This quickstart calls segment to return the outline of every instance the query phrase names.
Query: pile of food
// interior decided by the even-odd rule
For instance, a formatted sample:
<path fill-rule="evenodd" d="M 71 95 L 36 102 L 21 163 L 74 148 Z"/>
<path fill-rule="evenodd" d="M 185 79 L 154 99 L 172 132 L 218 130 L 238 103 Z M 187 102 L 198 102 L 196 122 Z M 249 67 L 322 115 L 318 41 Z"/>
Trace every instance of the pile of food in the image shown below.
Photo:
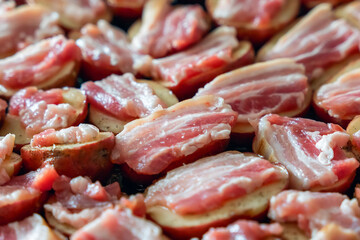
<path fill-rule="evenodd" d="M 360 239 L 360 177 L 358 172 L 360 157 L 360 1 L 338 0 L 221 0 L 189 1 L 153 0 L 0 0 L 0 239 L 91 240 L 126 239 L 202 239 L 206 240 L 257 239 Z"/>

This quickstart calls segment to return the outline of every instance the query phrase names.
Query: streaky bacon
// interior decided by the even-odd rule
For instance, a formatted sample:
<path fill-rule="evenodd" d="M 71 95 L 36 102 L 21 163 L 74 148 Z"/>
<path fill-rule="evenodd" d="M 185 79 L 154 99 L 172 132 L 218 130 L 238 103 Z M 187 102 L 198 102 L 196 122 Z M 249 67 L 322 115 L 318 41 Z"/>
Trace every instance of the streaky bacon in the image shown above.
<path fill-rule="evenodd" d="M 125 125 L 124 130 L 116 136 L 116 143 L 111 156 L 113 162 L 119 164 L 125 163 L 138 174 L 145 174 L 150 175 L 159 174 L 172 164 L 180 163 L 194 153 L 201 149 L 206 149 L 210 144 L 221 141 L 228 140 L 230 135 L 231 129 L 234 125 L 237 117 L 237 113 L 233 111 L 229 105 L 225 104 L 223 99 L 213 96 L 203 96 L 178 103 L 167 109 L 157 111 L 145 118 L 135 120 Z M 220 145 L 218 151 L 222 151 Z"/>
<path fill-rule="evenodd" d="M 0 60 L 0 85 L 3 87 L 13 89 L 19 89 L 30 86 L 40 85 L 53 78 L 59 73 L 66 64 L 79 62 L 81 58 L 81 53 L 79 48 L 78 48 L 73 40 L 68 40 L 63 36 L 59 35 L 48 39 L 43 40 L 35 44 L 29 46 L 9 57 Z"/>
<path fill-rule="evenodd" d="M 82 84 L 81 89 L 85 91 L 89 102 L 92 106 L 98 109 L 123 121 L 129 121 L 138 118 L 145 117 L 153 112 L 167 106 L 165 104 L 146 83 L 138 83 L 133 75 L 128 73 L 121 76 L 117 75 L 112 75 L 100 81 L 93 82 L 89 81 Z"/>
<path fill-rule="evenodd" d="M 36 5 L 32 6 L 25 5 L 17 8 L 12 9 L 13 2 L 6 2 L 4 3 L 0 3 L 0 13 L 1 11 L 0 20 L 1 24 L 0 29 L 1 33 L 0 40 L 1 47 L 0 52 L 0 57 L 6 57 L 11 55 L 29 45 L 37 42 L 43 39 L 64 33 L 58 25 L 59 15 L 41 6 Z"/>
<path fill-rule="evenodd" d="M 231 106 L 233 110 L 239 113 L 237 123 L 248 123 L 250 119 L 256 119 L 268 113 L 283 113 L 292 111 L 297 112 L 306 107 L 309 101 L 306 101 L 310 92 L 309 86 L 307 82 L 307 78 L 304 74 L 304 67 L 289 59 L 282 59 L 278 60 L 274 60 L 263 63 L 258 63 L 223 74 L 217 77 L 198 91 L 196 96 L 209 95 L 215 95 L 222 98 Z"/>
<path fill-rule="evenodd" d="M 293 58 L 296 62 L 304 64 L 308 76 L 310 80 L 320 75 L 326 67 L 333 63 L 340 61 L 353 52 L 357 52 L 359 47 L 358 39 L 360 35 L 359 31 L 350 25 L 343 19 L 335 19 L 334 15 L 331 10 L 331 5 L 324 4 L 317 7 L 307 14 L 304 18 L 277 41 L 274 46 L 264 52 L 259 60 L 264 61 L 277 58 Z"/>
<path fill-rule="evenodd" d="M 11 156 L 10 155 L 14 152 L 13 151 L 15 139 L 15 135 L 13 134 L 8 134 L 4 137 L 0 137 L 0 186 L 4 184 L 10 180 L 10 177 L 6 170 L 4 166 L 2 166 L 6 158 Z"/>
<path fill-rule="evenodd" d="M 213 31 L 196 44 L 185 50 L 180 52 L 163 58 L 155 59 L 152 62 L 151 76 L 155 79 L 160 79 L 160 82 L 172 90 L 178 97 L 183 95 L 192 97 L 191 93 L 195 93 L 197 89 L 213 79 L 217 75 L 222 73 L 247 64 L 252 61 L 252 47 L 246 46 L 245 42 L 239 42 L 236 38 L 236 29 L 229 27 L 219 27 Z M 241 47 L 246 48 L 240 57 L 237 51 Z M 217 74 L 213 74 L 215 71 Z M 186 90 L 182 89 L 186 87 Z"/>
<path fill-rule="evenodd" d="M 144 239 L 151 240 L 163 240 L 167 239 L 162 233 L 161 228 L 152 222 L 145 219 L 137 217 L 133 215 L 128 211 L 120 211 L 117 209 L 107 209 L 101 216 L 95 220 L 86 225 L 73 234 L 70 239 L 73 240 L 87 240 L 116 239 L 127 239 L 140 240 Z"/>
<path fill-rule="evenodd" d="M 202 37 L 210 28 L 210 23 L 205 12 L 200 5 L 192 5 L 172 7 L 171 8 L 169 0 L 150 0 L 145 5 L 143 12 L 141 27 L 132 40 L 132 47 L 137 51 L 143 54 L 148 54 L 155 58 L 163 57 L 173 52 L 180 51 L 193 44 L 199 41 Z"/>
<path fill-rule="evenodd" d="M 30 144 L 33 147 L 44 147 L 51 146 L 55 144 L 71 144 L 88 142 L 93 141 L 99 136 L 99 129 L 91 124 L 80 124 L 79 126 L 62 129 L 57 131 L 54 129 L 48 129 L 40 133 L 33 136 Z"/>
<path fill-rule="evenodd" d="M 83 26 L 88 23 L 94 23 L 101 18 L 109 18 L 108 10 L 106 4 L 103 0 L 59 0 L 55 1 L 49 0 L 25 0 L 29 3 L 38 4 L 42 5 L 52 11 L 56 12 L 60 15 L 61 19 L 61 24 L 65 27 L 71 29 L 79 29 Z"/>
<path fill-rule="evenodd" d="M 360 114 L 360 72 L 357 68 L 340 76 L 336 81 L 324 84 L 317 90 L 315 94 L 314 99 L 317 105 L 326 110 L 330 116 L 342 119 L 349 120 L 353 119 L 355 116 Z"/>
<path fill-rule="evenodd" d="M 175 169 L 169 172 L 166 177 L 160 180 L 148 188 L 145 200 L 147 207 L 156 206 L 164 206 L 179 214 L 201 214 L 220 207 L 226 202 L 243 196 L 247 194 L 251 193 L 265 185 L 269 184 L 282 180 L 286 180 L 288 176 L 286 171 L 273 165 L 268 161 L 253 154 L 245 154 L 234 151 L 230 151 L 209 157 L 203 158 L 195 162 Z"/>
<path fill-rule="evenodd" d="M 305 192 L 293 190 L 288 190 L 282 192 L 277 195 L 272 197 L 270 203 L 269 217 L 273 220 L 283 222 L 297 222 L 298 226 L 314 239 L 321 239 L 318 234 L 323 234 L 327 231 L 322 229 L 330 224 L 338 225 L 341 235 L 341 229 L 345 236 L 347 235 L 346 231 L 351 231 L 355 236 L 360 234 L 360 209 L 356 200 L 356 199 L 349 200 L 348 196 L 336 193 Z M 345 239 L 341 237 L 337 239 Z"/>
<path fill-rule="evenodd" d="M 282 9 L 285 3 L 285 0 L 235 0 L 218 0 L 213 16 L 217 21 L 222 22 L 224 21 L 229 22 L 240 22 L 246 24 L 251 24 L 257 26 L 264 26 L 268 25 L 271 20 L 275 18 Z"/>
<path fill-rule="evenodd" d="M 75 42 L 81 49 L 83 62 L 89 66 L 87 70 L 95 72 L 93 76 L 88 76 L 93 80 L 98 80 L 113 73 L 120 74 L 129 72 L 135 74 L 139 73 L 144 74 L 148 73 L 151 63 L 151 58 L 150 56 L 137 53 L 131 48 L 130 43 L 125 32 L 118 28 L 114 27 L 104 20 L 98 20 L 97 25 L 89 24 L 85 25 L 81 30 L 81 37 Z M 91 68 L 96 68 L 96 71 Z M 97 75 L 101 76 L 100 79 Z"/>
<path fill-rule="evenodd" d="M 235 240 L 239 239 L 248 240 L 254 240 L 265 239 L 268 237 L 273 237 L 281 235 L 283 229 L 279 223 L 264 224 L 260 224 L 259 222 L 248 220 L 239 220 L 231 224 L 226 227 L 216 228 L 212 228 L 203 236 L 202 240 Z"/>
<path fill-rule="evenodd" d="M 258 123 L 253 123 L 256 133 L 256 138 L 254 146 L 254 151 L 267 157 L 271 154 L 272 160 L 282 163 L 287 169 L 290 175 L 290 188 L 307 190 L 318 187 L 323 188 L 329 187 L 351 176 L 359 166 L 359 162 L 354 157 L 348 157 L 346 150 L 342 148 L 347 146 L 350 136 L 338 125 L 325 123 L 303 118 L 292 118 L 284 117 L 274 114 L 269 114 L 261 118 Z M 270 149 L 265 149 L 260 142 L 264 141 L 268 144 Z"/>
<path fill-rule="evenodd" d="M 21 221 L 13 222 L 3 226 L 0 226 L 0 239 L 17 240 L 33 239 L 52 240 L 59 240 L 64 239 L 58 235 L 60 234 L 54 232 L 47 224 L 41 216 L 37 214 L 33 214 L 33 215 L 22 220 Z"/>

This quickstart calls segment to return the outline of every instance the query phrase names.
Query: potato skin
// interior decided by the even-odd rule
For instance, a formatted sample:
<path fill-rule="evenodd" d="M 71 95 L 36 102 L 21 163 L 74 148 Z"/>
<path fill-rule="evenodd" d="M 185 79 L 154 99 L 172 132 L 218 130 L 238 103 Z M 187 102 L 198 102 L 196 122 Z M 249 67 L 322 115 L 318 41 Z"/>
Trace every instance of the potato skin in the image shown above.
<path fill-rule="evenodd" d="M 99 139 L 91 142 L 74 144 L 56 145 L 49 147 L 32 147 L 29 145 L 24 146 L 21 150 L 21 155 L 23 159 L 25 169 L 28 171 L 35 170 L 40 167 L 46 162 L 54 165 L 55 168 L 59 175 L 65 175 L 69 177 L 83 176 L 87 176 L 94 180 L 100 179 L 101 180 L 107 178 L 110 173 L 112 168 L 112 164 L 110 161 L 110 154 L 115 142 L 115 138 L 113 134 L 109 132 L 100 133 Z"/>

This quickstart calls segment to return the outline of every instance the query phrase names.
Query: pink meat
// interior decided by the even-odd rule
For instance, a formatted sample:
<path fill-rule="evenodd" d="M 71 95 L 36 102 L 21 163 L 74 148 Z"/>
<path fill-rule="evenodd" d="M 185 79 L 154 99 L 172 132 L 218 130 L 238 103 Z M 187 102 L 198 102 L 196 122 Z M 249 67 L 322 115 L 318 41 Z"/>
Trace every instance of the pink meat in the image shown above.
<path fill-rule="evenodd" d="M 224 103 L 223 99 L 212 96 L 204 96 L 181 102 L 165 110 L 161 110 L 154 113 L 145 118 L 133 121 L 125 125 L 124 130 L 116 136 L 116 143 L 111 156 L 113 162 L 118 164 L 125 163 L 137 173 L 151 175 L 160 173 L 173 163 L 178 162 L 197 151 L 205 148 L 215 142 L 229 139 L 232 126 L 234 125 L 237 117 L 237 113 L 231 110 L 230 106 Z"/>
<path fill-rule="evenodd" d="M 145 199 L 147 207 L 156 206 L 158 205 L 167 207 L 179 214 L 199 214 L 207 212 L 220 207 L 229 200 L 232 200 L 253 192 L 263 186 L 277 181 L 287 179 L 287 174 L 275 167 L 268 161 L 255 155 L 245 155 L 239 152 L 225 152 L 220 154 L 202 159 L 188 165 L 180 167 L 169 172 L 165 178 L 158 181 L 148 189 L 146 199 Z"/>
<path fill-rule="evenodd" d="M 218 228 L 212 228 L 203 236 L 202 240 L 235 240 L 239 239 L 248 240 L 256 240 L 265 239 L 268 237 L 280 236 L 283 230 L 280 224 L 276 223 L 268 224 L 260 224 L 256 221 L 244 220 L 239 220 L 231 224 L 226 227 Z"/>
<path fill-rule="evenodd" d="M 59 0 L 55 1 L 49 0 L 27 0 L 27 2 L 32 3 L 40 3 L 47 7 L 50 10 L 56 12 L 63 18 L 75 26 L 79 29 L 84 25 L 88 23 L 94 23 L 100 18 L 104 16 L 107 12 L 107 8 L 106 3 L 102 0 Z"/>
<path fill-rule="evenodd" d="M 352 175 L 359 165 L 358 161 L 354 158 L 347 157 L 344 149 L 351 137 L 339 126 L 302 118 L 289 118 L 273 114 L 262 117 L 255 128 L 257 141 L 264 139 L 270 146 L 273 158 L 285 165 L 290 175 L 290 187 L 297 189 L 308 189 L 321 186 L 323 187 L 330 186 Z"/>
<path fill-rule="evenodd" d="M 5 169 L 2 165 L 2 164 L 6 158 L 10 156 L 13 152 L 13 150 L 15 139 L 15 135 L 13 134 L 8 134 L 4 137 L 0 137 L 0 185 L 2 185 L 9 181 L 10 179 L 10 177 Z"/>
<path fill-rule="evenodd" d="M 151 1 L 146 5 L 143 13 L 142 24 L 138 32 L 134 37 L 132 41 L 132 45 L 135 50 L 143 54 L 148 54 L 155 58 L 163 57 L 174 51 L 179 51 L 199 41 L 202 37 L 209 29 L 210 25 L 205 12 L 200 5 L 179 6 L 175 8 L 170 6 L 170 2 L 166 0 L 167 1 Z"/>
<path fill-rule="evenodd" d="M 295 111 L 300 109 L 304 109 L 306 104 L 305 100 L 310 90 L 307 82 L 307 78 L 304 74 L 304 67 L 289 60 L 275 60 L 264 63 L 261 63 L 242 68 L 219 76 L 199 90 L 196 96 L 209 95 L 215 95 L 223 98 L 231 106 L 233 110 L 239 113 L 238 119 L 238 123 L 248 123 L 248 119 L 256 119 L 268 113 L 281 113 Z"/>
<path fill-rule="evenodd" d="M 343 119 L 353 119 L 355 116 L 360 114 L 360 71 L 355 69 L 343 75 L 334 82 L 329 83 L 322 85 L 316 93 L 315 98 L 318 105 L 326 110 L 330 116 Z"/>
<path fill-rule="evenodd" d="M 280 193 L 272 198 L 270 204 L 269 217 L 275 221 L 286 222 L 297 222 L 299 228 L 305 231 L 309 236 L 314 237 L 318 234 L 318 231 L 329 224 L 335 224 L 346 230 L 354 232 L 358 235 L 360 234 L 360 209 L 357 203 L 356 199 L 349 200 L 347 196 L 336 193 L 304 192 L 292 190 L 288 190 Z"/>
<path fill-rule="evenodd" d="M 104 71 L 107 71 L 113 73 L 125 73 L 130 72 L 135 74 L 139 72 L 144 73 L 148 73 L 151 62 L 151 58 L 149 56 L 136 53 L 131 47 L 126 35 L 121 29 L 112 26 L 104 20 L 99 20 L 97 25 L 89 24 L 83 27 L 81 31 L 82 36 L 75 42 L 81 49 L 83 61 Z"/>
<path fill-rule="evenodd" d="M 40 6 L 24 6 L 10 10 L 1 10 L 5 8 L 10 7 L 12 2 L 5 2 L 0 5 L 0 12 L 3 11 L 0 16 L 0 23 L 1 21 L 0 30 L 1 31 L 0 42 L 1 46 L 0 51 L 0 57 L 6 57 L 29 45 L 37 42 L 43 39 L 64 33 L 58 25 L 58 14 L 50 11 Z"/>
<path fill-rule="evenodd" d="M 227 65 L 235 61 L 234 53 L 235 49 L 240 45 L 236 37 L 236 32 L 234 28 L 222 27 L 217 29 L 208 35 L 201 41 L 190 48 L 179 53 L 174 54 L 170 56 L 153 60 L 152 74 L 155 79 L 161 79 L 171 85 L 176 86 L 182 82 L 195 77 L 201 74 Z"/>
<path fill-rule="evenodd" d="M 145 117 L 153 112 L 167 106 L 163 102 L 146 83 L 138 83 L 132 74 L 128 73 L 121 76 L 116 75 L 112 75 L 100 81 L 84 83 L 81 88 L 84 90 L 91 105 L 92 106 L 123 121 L 129 121 L 138 118 Z"/>
<path fill-rule="evenodd" d="M 277 58 L 282 58 L 286 57 L 293 58 L 296 62 L 304 64 L 306 69 L 306 73 L 310 79 L 314 77 L 318 77 L 322 72 L 324 68 L 333 63 L 342 60 L 351 53 L 358 51 L 358 41 L 360 34 L 356 29 L 352 27 L 343 19 L 335 19 L 333 14 L 329 5 L 320 5 L 303 18 L 299 23 L 279 39 L 273 47 L 267 51 L 261 59 L 264 61 Z"/>
<path fill-rule="evenodd" d="M 93 125 L 87 124 L 81 124 L 76 127 L 71 127 L 63 129 L 57 131 L 54 129 L 49 129 L 42 132 L 38 134 L 34 135 L 31 141 L 31 147 L 46 147 L 51 146 L 55 144 L 68 144 L 83 143 L 93 141 L 97 139 L 99 135 L 99 129 Z"/>
<path fill-rule="evenodd" d="M 86 225 L 80 229 L 71 236 L 71 240 L 99 240 L 103 239 L 112 240 L 122 239 L 141 240 L 145 239 L 150 240 L 155 240 L 168 239 L 162 235 L 162 232 L 160 227 L 149 221 L 142 218 L 137 217 L 133 215 L 127 211 L 120 211 L 116 209 L 109 209 L 103 213 L 100 217 Z"/>
<path fill-rule="evenodd" d="M 276 17 L 283 8 L 285 4 L 285 0 L 244 0 L 219 0 L 213 13 L 214 18 L 221 22 L 224 21 L 228 22 L 232 22 L 246 24 L 252 24 L 256 26 L 265 26 Z"/>
<path fill-rule="evenodd" d="M 9 57 L 0 60 L 0 84 L 5 87 L 8 88 L 18 89 L 30 86 L 39 85 L 55 77 L 62 69 L 66 64 L 80 61 L 81 57 L 80 51 L 73 40 L 66 40 L 64 36 L 55 36 L 57 37 L 50 38 L 29 46 Z"/>

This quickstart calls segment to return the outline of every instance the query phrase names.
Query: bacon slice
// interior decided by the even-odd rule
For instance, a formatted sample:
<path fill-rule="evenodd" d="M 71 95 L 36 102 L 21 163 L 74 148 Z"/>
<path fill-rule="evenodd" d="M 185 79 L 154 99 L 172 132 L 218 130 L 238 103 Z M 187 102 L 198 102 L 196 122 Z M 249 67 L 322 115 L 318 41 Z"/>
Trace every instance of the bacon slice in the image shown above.
<path fill-rule="evenodd" d="M 84 83 L 81 87 L 85 92 L 91 105 L 92 106 L 122 121 L 129 121 L 138 118 L 145 117 L 153 112 L 166 106 L 165 104 L 146 83 L 141 83 L 137 82 L 133 75 L 128 73 L 121 76 L 116 75 L 112 75 L 100 81 Z"/>
<path fill-rule="evenodd" d="M 358 39 L 360 35 L 357 29 L 350 26 L 345 20 L 339 19 L 336 20 L 331 10 L 331 5 L 324 4 L 319 6 L 314 9 L 289 31 L 277 40 L 274 40 L 260 50 L 258 59 L 262 61 L 278 58 L 282 58 L 286 57 L 293 58 L 296 62 L 304 64 L 308 76 L 310 80 L 320 75 L 326 67 L 345 58 L 351 53 L 358 51 Z"/>
<path fill-rule="evenodd" d="M 202 37 L 210 28 L 210 23 L 205 12 L 200 5 L 177 6 L 176 8 L 170 6 L 170 1 L 166 0 L 151 0 L 146 3 L 143 13 L 141 28 L 133 38 L 132 45 L 135 50 L 143 54 L 148 54 L 155 58 L 164 57 L 170 53 L 180 51 L 193 44 L 199 41 Z"/>
<path fill-rule="evenodd" d="M 83 26 L 88 23 L 96 23 L 100 19 L 111 20 L 111 15 L 108 10 L 106 4 L 103 0 L 59 0 L 55 1 L 49 0 L 25 0 L 29 3 L 39 4 L 47 8 L 52 11 L 57 12 L 60 16 L 60 22 L 65 28 L 72 29 L 79 29 Z"/>
<path fill-rule="evenodd" d="M 226 227 L 218 228 L 212 228 L 203 236 L 202 240 L 237 240 L 235 239 L 254 240 L 265 239 L 268 237 L 273 237 L 281 235 L 283 229 L 280 224 L 276 223 L 268 224 L 260 224 L 256 221 L 244 220 L 239 220 L 231 224 Z"/>
<path fill-rule="evenodd" d="M 41 216 L 37 214 L 33 214 L 33 215 L 22 220 L 17 222 L 14 222 L 4 226 L 0 226 L 0 239 L 18 240 L 27 239 L 32 239 L 55 240 L 59 240 L 63 239 L 59 234 L 54 232 L 47 224 Z"/>
<path fill-rule="evenodd" d="M 6 96 L 13 95 L 15 91 L 28 86 L 36 86 L 42 88 L 60 85 L 64 82 L 70 81 L 71 77 L 75 70 L 77 64 L 81 58 L 81 54 L 79 49 L 76 45 L 74 41 L 65 39 L 65 36 L 57 36 L 52 38 L 44 40 L 29 46 L 10 57 L 0 60 L 0 94 Z M 63 81 L 64 77 L 70 78 Z"/>
<path fill-rule="evenodd" d="M 337 233 L 344 237 L 345 236 L 352 232 L 352 236 L 359 236 L 360 232 L 360 209 L 357 203 L 356 199 L 349 200 L 347 196 L 335 193 L 304 192 L 292 190 L 288 190 L 280 193 L 271 199 L 270 204 L 269 217 L 274 220 L 284 222 L 297 222 L 299 228 L 303 230 L 313 239 L 329 239 L 327 238 L 320 238 L 323 234 L 332 229 L 323 229 L 327 227 L 331 228 L 330 224 L 338 226 Z M 351 239 L 339 237 L 338 239 Z"/>
<path fill-rule="evenodd" d="M 285 4 L 285 0 L 248 0 L 244 1 L 240 0 L 218 0 L 216 7 L 213 13 L 213 17 L 219 21 L 236 22 L 240 22 L 260 26 L 268 25 L 271 20 L 280 13 L 282 9 Z"/>
<path fill-rule="evenodd" d="M 315 104 L 327 112 L 330 116 L 339 120 L 352 120 L 355 116 L 360 114 L 360 109 L 359 105 L 360 101 L 360 70 L 354 69 L 339 76 L 335 81 L 322 85 L 316 92 L 314 96 L 314 100 Z"/>
<path fill-rule="evenodd" d="M 149 56 L 137 53 L 132 49 L 125 33 L 120 29 L 112 26 L 104 20 L 99 20 L 97 25 L 89 24 L 85 26 L 81 29 L 81 37 L 75 42 L 81 49 L 83 61 L 85 64 L 86 71 L 89 71 L 88 76 L 93 80 L 99 80 L 113 73 L 117 74 L 130 72 L 136 74 L 139 72 L 144 74 L 148 72 L 151 62 L 151 57 Z"/>
<path fill-rule="evenodd" d="M 129 239 L 140 240 L 144 239 L 153 240 L 163 240 L 167 239 L 162 233 L 161 228 L 153 223 L 142 218 L 137 217 L 133 215 L 127 211 L 121 211 L 114 209 L 109 209 L 104 212 L 99 218 L 91 222 L 79 230 L 71 236 L 71 240 L 88 240 L 117 239 Z"/>
<path fill-rule="evenodd" d="M 336 189 L 345 190 L 349 183 L 350 183 L 359 164 L 352 154 L 345 150 L 350 137 L 340 126 L 332 124 L 327 124 L 309 119 L 281 117 L 272 113 L 261 118 L 256 127 L 256 137 L 253 147 L 255 152 L 264 156 L 272 161 L 279 162 L 285 165 L 290 175 L 290 187 L 297 189 L 313 189 L 326 190 L 330 191 Z"/>
<path fill-rule="evenodd" d="M 0 40 L 1 45 L 0 54 L 1 58 L 9 56 L 30 44 L 35 43 L 43 39 L 64 33 L 58 25 L 58 14 L 52 12 L 41 6 L 36 5 L 32 6 L 25 5 L 11 10 L 1 10 L 6 7 L 11 7 L 11 2 L 5 2 L 0 5 L 0 12 L 3 11 L 0 17 L 1 26 L 0 29 L 1 33 Z"/>
<path fill-rule="evenodd" d="M 180 165 L 185 161 L 195 160 L 194 157 L 198 158 L 213 151 L 219 152 L 223 148 L 220 143 L 228 140 L 231 131 L 231 127 L 235 124 L 237 113 L 231 110 L 230 106 L 224 103 L 223 99 L 212 96 L 204 96 L 178 103 L 165 110 L 160 110 L 142 119 L 135 120 L 125 125 L 124 130 L 116 136 L 116 143 L 111 156 L 114 163 L 120 164 L 125 163 L 138 174 L 154 175 L 160 173 L 173 164 Z M 200 152 L 206 148 L 208 153 Z M 195 156 L 198 154 L 202 156 Z"/>
<path fill-rule="evenodd" d="M 211 95 L 215 95 L 221 97 L 231 106 L 233 110 L 239 113 L 236 126 L 234 131 L 241 127 L 250 127 L 249 120 L 259 118 L 268 113 L 280 113 L 284 115 L 293 116 L 302 112 L 309 105 L 311 98 L 311 92 L 305 75 L 303 66 L 296 64 L 291 60 L 285 59 L 281 59 L 252 65 L 226 73 L 217 77 L 203 88 L 199 90 L 196 96 Z M 239 132 L 245 132 L 245 129 Z"/>
<path fill-rule="evenodd" d="M 248 42 L 239 42 L 236 38 L 236 29 L 228 27 L 219 27 L 208 35 L 202 40 L 188 49 L 179 53 L 163 58 L 153 60 L 152 65 L 152 75 L 154 79 L 161 79 L 160 83 L 172 90 L 178 98 L 182 98 L 191 97 L 198 89 L 218 75 L 222 73 L 247 64 L 252 61 L 253 51 Z"/>
<path fill-rule="evenodd" d="M 0 137 L 0 185 L 2 185 L 9 181 L 10 179 L 9 173 L 5 170 L 7 170 L 5 165 L 6 163 L 7 158 L 11 158 L 10 157 L 13 152 L 14 145 L 15 141 L 15 135 L 13 134 L 8 134 L 4 137 Z"/>
<path fill-rule="evenodd" d="M 169 172 L 166 177 L 160 180 L 147 189 L 146 197 L 145 201 L 148 208 L 154 206 L 164 206 L 181 215 L 192 214 L 202 214 L 221 207 L 228 201 L 238 198 L 251 193 L 265 185 L 287 178 L 287 174 L 264 159 L 254 155 L 231 151 L 201 159 L 191 164 L 177 168 Z"/>

